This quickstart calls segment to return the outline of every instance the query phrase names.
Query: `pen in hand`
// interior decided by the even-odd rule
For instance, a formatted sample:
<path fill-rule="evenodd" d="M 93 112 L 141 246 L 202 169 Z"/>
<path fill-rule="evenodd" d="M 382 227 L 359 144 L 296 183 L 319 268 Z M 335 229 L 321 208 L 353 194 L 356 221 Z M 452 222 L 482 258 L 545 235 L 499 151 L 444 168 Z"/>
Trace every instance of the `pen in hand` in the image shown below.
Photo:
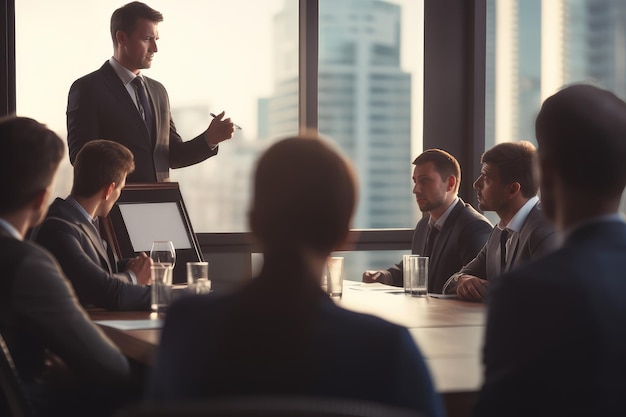
<path fill-rule="evenodd" d="M 236 124 L 234 122 L 233 124 L 234 128 L 238 130 L 241 130 L 242 128 Z M 210 116 L 214 117 L 213 118 L 217 117 L 214 113 L 210 113 Z"/>

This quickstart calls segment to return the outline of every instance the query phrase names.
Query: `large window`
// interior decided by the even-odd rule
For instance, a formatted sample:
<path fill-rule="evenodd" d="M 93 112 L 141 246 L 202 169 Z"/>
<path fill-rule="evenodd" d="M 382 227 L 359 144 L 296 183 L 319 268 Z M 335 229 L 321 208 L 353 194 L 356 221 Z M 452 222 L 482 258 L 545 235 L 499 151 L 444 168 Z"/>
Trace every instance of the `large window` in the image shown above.
<path fill-rule="evenodd" d="M 333 139 L 353 161 L 360 183 L 360 199 L 353 227 L 370 229 L 413 227 L 419 217 L 412 189 L 412 161 L 422 150 L 423 2 L 416 0 L 319 0 L 319 17 L 318 126 L 321 133 Z M 346 259 L 346 268 L 352 269 L 347 275 L 360 277 L 359 269 L 384 269 L 401 259 L 401 254 L 369 251 L 352 253 Z"/>
<path fill-rule="evenodd" d="M 423 9 L 423 2 L 416 0 L 321 0 L 319 10 L 319 71 L 318 80 L 319 102 L 319 131 L 334 139 L 354 162 L 361 185 L 360 201 L 355 223 L 356 228 L 387 228 L 410 227 L 414 225 L 417 213 L 411 184 L 412 160 L 422 151 Z"/>
<path fill-rule="evenodd" d="M 218 113 L 223 110 L 241 127 L 232 140 L 221 145 L 218 156 L 195 166 L 171 171 L 172 180 L 179 182 L 195 230 L 199 232 L 245 231 L 252 170 L 257 156 L 274 139 L 298 132 L 298 0 L 232 0 L 227 2 L 212 0 L 152 0 L 147 3 L 164 14 L 164 20 L 159 26 L 159 49 L 151 68 L 142 72 L 162 82 L 168 90 L 173 118 L 182 137 L 187 140 L 201 133 L 210 121 L 209 112 Z M 421 149 L 421 55 L 422 47 L 421 0 L 320 0 L 319 85 L 319 125 L 321 133 L 338 143 L 355 164 L 361 183 L 361 198 L 354 226 L 360 228 L 413 227 L 417 214 L 411 194 L 411 160 Z M 113 10 L 125 3 L 76 0 L 21 0 L 16 2 L 16 27 L 17 113 L 45 122 L 62 137 L 66 137 L 65 114 L 68 90 L 74 80 L 100 67 L 113 54 L 108 22 Z M 72 175 L 68 159 L 63 162 L 55 193 L 63 197 L 69 193 Z"/>
<path fill-rule="evenodd" d="M 487 0 L 486 118 L 486 149 L 502 141 L 527 140 L 536 143 L 534 132 L 534 120 L 543 100 L 565 85 L 578 82 L 592 83 L 612 91 L 622 99 L 626 99 L 626 1 L 620 0 Z"/>
<path fill-rule="evenodd" d="M 487 0 L 487 30 L 486 147 L 504 141 L 524 139 L 534 141 L 534 120 L 542 101 L 564 85 L 577 82 L 590 82 L 614 92 L 622 99 L 626 99 L 626 1 L 617 0 Z"/>
<path fill-rule="evenodd" d="M 294 0 L 231 0 L 227 2 L 212 0 L 149 0 L 148 4 L 165 16 L 159 28 L 158 50 L 151 69 L 143 70 L 144 74 L 163 83 L 168 90 L 173 118 L 183 139 L 188 140 L 202 132 L 210 121 L 209 113 L 224 111 L 242 128 L 231 140 L 221 145 L 218 156 L 195 166 L 171 171 L 171 179 L 178 182 L 196 232 L 246 232 L 252 170 L 259 153 L 275 140 L 298 131 L 300 96 L 299 49 L 302 45 L 298 26 L 301 2 Z M 319 78 L 305 80 L 310 85 L 318 84 L 318 126 L 321 133 L 337 143 L 354 163 L 360 182 L 360 200 L 353 227 L 358 228 L 412 228 L 419 216 L 411 191 L 411 161 L 422 150 L 423 0 L 319 0 L 319 16 L 306 16 L 307 22 L 319 18 Z M 65 116 L 68 91 L 73 80 L 98 69 L 113 53 L 109 27 L 111 13 L 126 2 L 115 4 L 93 0 L 20 0 L 15 2 L 16 34 L 16 108 L 19 115 L 32 117 L 47 124 L 63 138 L 67 136 Z M 372 251 L 348 255 L 347 268 L 352 279 L 359 279 L 363 269 L 385 268 L 398 260 L 402 251 Z M 57 178 L 55 194 L 64 198 L 70 191 L 73 170 L 66 156 Z"/>
<path fill-rule="evenodd" d="M 298 59 L 298 31 L 297 0 L 230 0 L 226 2 L 213 0 L 148 0 L 147 4 L 164 14 L 164 21 L 159 26 L 158 50 L 151 69 L 143 70 L 144 74 L 163 83 L 168 90 L 173 118 L 182 137 L 187 140 L 199 135 L 211 121 L 210 112 L 218 113 L 223 110 L 243 129 L 236 132 L 234 138 L 221 146 L 217 156 L 196 166 L 172 171 L 172 180 L 178 181 L 196 231 L 246 231 L 246 215 L 249 192 L 249 181 L 254 160 L 269 139 L 268 130 L 274 135 L 288 133 L 282 126 L 268 124 L 265 102 L 279 90 L 290 87 L 276 82 L 276 74 L 290 74 L 297 81 Z M 113 53 L 109 24 L 112 12 L 127 2 L 112 3 L 95 0 L 18 0 L 16 4 L 16 65 L 17 113 L 43 122 L 66 139 L 65 113 L 69 88 L 74 80 L 100 67 Z M 56 194 L 64 197 L 70 192 L 72 173 L 68 158 L 63 161 L 56 185 Z M 292 90 L 293 99 L 285 111 L 294 117 L 295 124 L 287 127 L 297 130 L 297 90 Z M 277 40 L 282 40 L 281 51 L 277 51 Z M 296 14 L 286 13 L 295 6 Z"/>

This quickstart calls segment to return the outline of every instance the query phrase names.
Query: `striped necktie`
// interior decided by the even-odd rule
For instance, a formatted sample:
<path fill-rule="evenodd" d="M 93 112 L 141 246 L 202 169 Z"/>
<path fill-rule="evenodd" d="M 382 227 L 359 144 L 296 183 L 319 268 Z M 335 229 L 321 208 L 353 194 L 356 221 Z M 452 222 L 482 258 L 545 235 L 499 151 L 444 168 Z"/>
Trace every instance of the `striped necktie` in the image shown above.
<path fill-rule="evenodd" d="M 142 78 L 137 75 L 132 81 L 133 86 L 136 92 L 139 103 L 139 110 L 146 125 L 149 135 L 152 140 L 153 135 L 154 123 L 154 118 L 151 106 L 150 106 L 145 87 Z"/>

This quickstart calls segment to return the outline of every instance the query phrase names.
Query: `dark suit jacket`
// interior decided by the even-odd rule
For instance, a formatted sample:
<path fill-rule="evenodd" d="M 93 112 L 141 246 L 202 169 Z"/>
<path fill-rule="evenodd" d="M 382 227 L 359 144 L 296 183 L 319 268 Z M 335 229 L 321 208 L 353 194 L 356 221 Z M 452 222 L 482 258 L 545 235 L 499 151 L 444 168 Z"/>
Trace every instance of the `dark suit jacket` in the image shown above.
<path fill-rule="evenodd" d="M 475 416 L 625 416 L 626 367 L 626 224 L 620 221 L 587 224 L 574 231 L 558 250 L 508 273 L 494 283 L 488 295 L 488 314 L 484 352 L 485 378 L 475 411 Z"/>
<path fill-rule="evenodd" d="M 479 213 L 470 205 L 460 199 L 446 220 L 436 240 L 429 262 L 429 280 L 428 291 L 434 293 L 441 293 L 444 284 L 449 277 L 474 258 L 484 245 L 492 229 L 492 225 L 483 215 Z M 427 212 L 416 225 L 412 243 L 412 254 L 423 254 L 426 246 L 426 240 L 428 233 L 428 224 L 430 217 Z M 402 261 L 387 270 L 391 275 L 391 281 L 381 281 L 391 285 L 403 286 L 403 270 Z"/>
<path fill-rule="evenodd" d="M 337 306 L 320 288 L 318 281 L 289 255 L 277 262 L 267 258 L 261 275 L 237 293 L 219 297 L 213 294 L 187 297 L 173 304 L 168 312 L 148 393 L 150 401 L 165 402 L 238 395 L 307 395 L 362 399 L 405 407 L 422 412 L 429 416 L 443 415 L 441 400 L 435 392 L 424 360 L 407 329 L 375 317 L 348 311 Z"/>
<path fill-rule="evenodd" d="M 145 310 L 150 308 L 150 286 L 133 285 L 128 273 L 118 273 L 116 265 L 111 263 L 95 229 L 75 206 L 58 197 L 51 205 L 43 223 L 33 231 L 32 239 L 46 248 L 56 257 L 64 272 L 71 282 L 82 305 L 101 307 L 113 310 Z"/>
<path fill-rule="evenodd" d="M 507 270 L 513 269 L 524 263 L 550 252 L 556 248 L 558 237 L 553 225 L 546 219 L 541 209 L 539 202 L 530 211 L 519 233 L 518 239 L 512 241 L 509 250 L 512 254 L 507 264 Z M 491 282 L 495 278 L 501 275 L 499 251 L 501 231 L 498 227 L 494 227 L 488 241 L 475 258 L 457 273 L 473 275 Z"/>
<path fill-rule="evenodd" d="M 117 74 L 107 60 L 100 69 L 75 81 L 69 90 L 67 113 L 68 144 L 71 163 L 84 144 L 95 139 L 107 139 L 121 143 L 130 149 L 135 159 L 135 171 L 128 176 L 128 182 L 160 182 L 169 180 L 169 168 L 178 168 L 198 163 L 217 153 L 217 148 L 211 150 L 202 135 L 184 143 L 177 131 L 170 114 L 169 98 L 163 84 L 144 76 L 147 91 L 155 116 L 155 138 L 150 138 L 142 117 Z"/>
<path fill-rule="evenodd" d="M 53 257 L 44 249 L 32 242 L 22 242 L 12 237 L 4 228 L 0 227 L 0 266 L 1 274 L 0 309 L 0 329 L 8 344 L 22 378 L 29 382 L 40 376 L 44 368 L 44 349 L 48 349 L 62 359 L 73 373 L 85 380 L 93 382 L 122 381 L 129 376 L 128 362 L 124 356 L 89 318 L 79 304 L 70 285 Z"/>

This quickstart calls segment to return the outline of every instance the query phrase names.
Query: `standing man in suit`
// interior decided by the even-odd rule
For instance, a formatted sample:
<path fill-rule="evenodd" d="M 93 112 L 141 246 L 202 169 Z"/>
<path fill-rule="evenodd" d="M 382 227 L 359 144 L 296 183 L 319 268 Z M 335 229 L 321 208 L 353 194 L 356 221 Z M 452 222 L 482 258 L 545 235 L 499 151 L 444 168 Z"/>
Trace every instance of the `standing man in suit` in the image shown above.
<path fill-rule="evenodd" d="M 134 155 L 136 170 L 128 177 L 128 182 L 158 182 L 169 181 L 169 169 L 193 165 L 217 154 L 219 143 L 232 137 L 234 126 L 230 119 L 223 119 L 224 111 L 212 119 L 206 131 L 194 139 L 184 142 L 178 133 L 171 117 L 168 94 L 162 84 L 143 75 L 140 71 L 151 67 L 154 55 L 157 51 L 158 25 L 163 19 L 162 14 L 141 2 L 132 2 L 116 10 L 111 17 L 111 34 L 115 53 L 100 69 L 75 81 L 69 91 L 67 111 L 68 140 L 70 161 L 74 163 L 77 154 L 86 143 L 97 138 L 114 140 L 129 148 Z"/>
<path fill-rule="evenodd" d="M 414 184 L 413 193 L 420 209 L 424 214 L 416 226 L 412 242 L 412 253 L 430 257 L 429 262 L 429 276 L 428 291 L 432 293 L 442 293 L 443 286 L 450 275 L 472 260 L 484 245 L 492 229 L 491 223 L 471 206 L 459 198 L 457 194 L 460 185 L 461 173 L 459 163 L 451 154 L 439 149 L 430 149 L 425 151 L 414 160 L 413 180 Z M 378 271 L 366 271 L 363 275 L 363 282 L 379 282 L 390 285 L 403 286 L 403 266 L 401 262 L 386 270 Z"/>
<path fill-rule="evenodd" d="M 626 223 L 619 209 L 626 182 L 626 103 L 610 92 L 590 85 L 577 84 L 562 89 L 544 102 L 536 120 L 536 130 L 544 211 L 564 237 L 563 245 L 555 252 L 508 273 L 495 283 L 488 297 L 488 312 L 484 355 L 485 377 L 475 410 L 475 416 L 626 416 L 626 404 L 623 397 L 626 390 L 626 273 Z"/>
<path fill-rule="evenodd" d="M 536 153 L 535 146 L 526 141 L 500 143 L 484 153 L 481 159 L 482 167 L 480 175 L 473 185 L 478 192 L 479 208 L 484 211 L 496 211 L 499 221 L 485 245 L 474 259 L 449 278 L 444 287 L 444 293 L 456 293 L 460 299 L 483 302 L 488 284 L 504 272 L 545 254 L 553 250 L 557 243 L 557 236 L 553 226 L 543 215 L 537 194 L 539 186 L 535 175 Z"/>
<path fill-rule="evenodd" d="M 50 207 L 45 220 L 33 233 L 32 239 L 46 248 L 55 256 L 72 284 L 81 304 L 86 307 L 99 307 L 115 310 L 144 310 L 150 308 L 150 287 L 146 286 L 151 282 L 151 259 L 144 253 L 119 265 L 114 259 L 113 254 L 102 239 L 99 230 L 98 217 L 106 217 L 120 195 L 128 174 L 134 170 L 133 154 L 125 147 L 116 142 L 105 140 L 89 141 L 79 152 L 74 163 L 74 177 L 72 191 L 66 199 L 57 198 Z"/>
<path fill-rule="evenodd" d="M 257 164 L 251 210 L 249 216 L 251 230 L 263 248 L 264 264 L 260 275 L 236 293 L 220 297 L 212 294 L 183 298 L 173 304 L 168 312 L 148 393 L 150 400 L 157 402 L 177 402 L 237 395 L 297 395 L 367 400 L 408 408 L 425 416 L 442 416 L 443 408 L 440 397 L 436 394 L 425 362 L 407 329 L 372 316 L 348 311 L 335 304 L 321 288 L 321 277 L 329 254 L 346 240 L 357 199 L 356 182 L 353 169 L 345 159 L 317 137 L 297 137 L 279 141 L 266 151 Z"/>
<path fill-rule="evenodd" d="M 19 374 L 39 412 L 46 411 L 48 415 L 106 415 L 111 413 L 119 398 L 112 395 L 111 387 L 122 388 L 129 376 L 129 365 L 125 357 L 89 318 L 78 302 L 71 286 L 54 258 L 47 250 L 24 238 L 29 228 L 38 224 L 45 215 L 54 177 L 64 152 L 63 142 L 57 135 L 35 120 L 15 116 L 0 119 L 0 175 L 4 180 L 0 186 L 0 260 L 1 281 L 0 302 L 0 331 L 7 343 Z"/>

